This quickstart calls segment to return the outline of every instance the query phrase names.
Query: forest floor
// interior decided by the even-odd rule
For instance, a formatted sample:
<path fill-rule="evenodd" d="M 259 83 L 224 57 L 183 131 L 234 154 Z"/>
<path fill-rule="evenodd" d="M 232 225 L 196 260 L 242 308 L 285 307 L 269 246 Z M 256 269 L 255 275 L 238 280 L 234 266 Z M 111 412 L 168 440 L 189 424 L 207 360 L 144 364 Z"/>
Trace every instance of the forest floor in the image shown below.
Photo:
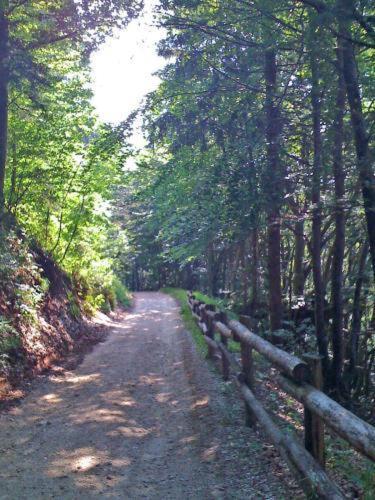
<path fill-rule="evenodd" d="M 246 498 L 269 499 L 298 498 L 302 497 L 285 465 L 257 431 L 244 427 L 243 405 L 202 360 L 189 333 L 184 329 L 176 302 L 169 296 L 159 293 L 137 293 L 133 310 L 109 321 L 110 333 L 106 341 L 94 348 L 74 370 L 58 368 L 35 380 L 30 391 L 21 403 L 0 415 L 0 499 L 83 499 L 87 498 L 172 499 L 242 499 Z"/>

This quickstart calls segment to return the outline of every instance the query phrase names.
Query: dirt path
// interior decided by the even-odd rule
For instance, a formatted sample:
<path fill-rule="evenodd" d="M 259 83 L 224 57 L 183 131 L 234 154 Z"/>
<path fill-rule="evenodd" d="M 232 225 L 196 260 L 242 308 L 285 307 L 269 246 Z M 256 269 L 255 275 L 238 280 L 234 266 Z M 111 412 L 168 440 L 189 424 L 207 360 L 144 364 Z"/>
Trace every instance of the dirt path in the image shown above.
<path fill-rule="evenodd" d="M 183 329 L 174 299 L 159 293 L 138 293 L 132 313 L 113 325 L 113 330 L 107 341 L 96 347 L 75 371 L 50 375 L 39 381 L 21 405 L 0 416 L 0 499 L 74 499 L 105 498 L 138 499 L 282 498 L 287 497 L 283 466 L 275 473 L 274 463 L 267 459 L 267 450 L 254 432 L 242 426 L 234 407 L 228 407 L 226 388 L 209 369 L 196 352 L 189 334 Z"/>

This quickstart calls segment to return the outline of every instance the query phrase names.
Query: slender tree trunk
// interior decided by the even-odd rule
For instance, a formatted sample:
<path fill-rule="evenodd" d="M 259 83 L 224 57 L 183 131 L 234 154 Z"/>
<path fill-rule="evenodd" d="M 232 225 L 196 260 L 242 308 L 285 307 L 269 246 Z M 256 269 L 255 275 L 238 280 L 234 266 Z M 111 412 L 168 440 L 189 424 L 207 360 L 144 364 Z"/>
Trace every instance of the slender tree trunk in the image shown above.
<path fill-rule="evenodd" d="M 240 297 L 242 289 L 241 283 L 243 275 L 243 254 L 244 250 L 243 246 L 243 242 L 242 241 L 238 243 L 237 248 L 235 253 L 236 257 L 235 262 L 233 280 L 233 286 L 232 288 L 234 292 L 239 294 Z"/>
<path fill-rule="evenodd" d="M 340 33 L 342 41 L 343 53 L 343 71 L 347 94 L 350 110 L 357 156 L 357 161 L 365 212 L 372 265 L 375 279 L 375 184 L 374 161 L 369 148 L 369 136 L 367 130 L 362 108 L 362 102 L 353 43 L 351 40 L 351 19 L 354 8 L 354 4 L 352 0 L 338 0 L 338 5 L 340 9 L 339 15 Z"/>
<path fill-rule="evenodd" d="M 316 44 L 313 40 L 310 55 L 311 75 L 311 94 L 312 108 L 313 130 L 313 146 L 314 152 L 312 184 L 312 254 L 313 276 L 315 295 L 315 324 L 317 341 L 319 353 L 322 357 L 323 374 L 326 384 L 328 379 L 329 366 L 328 349 L 328 339 L 325 331 L 324 310 L 324 288 L 322 276 L 321 250 L 322 242 L 322 238 L 321 188 L 322 154 L 321 119 L 321 91 L 319 83 L 319 76 L 318 72 L 319 62 Z"/>
<path fill-rule="evenodd" d="M 228 254 L 227 250 L 224 250 L 223 260 L 222 265 L 222 279 L 223 289 L 226 290 L 227 284 L 227 272 L 228 258 Z"/>
<path fill-rule="evenodd" d="M 247 258 L 246 253 L 247 255 L 247 251 L 246 244 L 247 240 L 248 239 L 244 238 L 241 243 L 241 273 L 242 279 L 241 278 L 242 291 L 242 295 L 243 309 L 245 312 L 248 305 L 248 296 L 249 286 Z"/>
<path fill-rule="evenodd" d="M 0 228 L 3 220 L 5 200 L 4 191 L 5 177 L 5 173 L 7 157 L 8 125 L 8 111 L 9 89 L 9 71 L 8 67 L 9 51 L 9 26 L 6 11 L 7 1 L 1 0 L 0 3 Z"/>
<path fill-rule="evenodd" d="M 374 338 L 375 332 L 375 305 L 373 305 L 372 313 L 372 317 L 364 338 L 363 346 L 364 356 L 364 360 L 363 364 L 364 370 L 363 391 L 366 397 L 368 397 L 370 393 L 370 389 L 374 387 L 372 381 L 373 368 L 375 361 L 375 350 L 373 347 L 372 350 L 368 344 Z"/>
<path fill-rule="evenodd" d="M 251 268 L 251 314 L 254 315 L 258 306 L 259 302 L 259 262 L 258 239 L 258 228 L 254 228 L 252 234 L 252 248 L 251 253 L 252 257 Z"/>
<path fill-rule="evenodd" d="M 293 278 L 294 266 L 295 250 L 293 247 L 292 250 L 288 267 L 288 286 L 287 290 L 288 296 L 288 316 L 289 322 L 291 319 L 292 310 L 293 296 Z"/>
<path fill-rule="evenodd" d="M 265 71 L 266 93 L 265 107 L 266 115 L 267 164 L 266 187 L 268 195 L 267 201 L 268 205 L 268 232 L 267 236 L 268 256 L 268 260 L 267 264 L 268 270 L 269 303 L 270 323 L 271 333 L 281 329 L 282 323 L 282 316 L 281 271 L 281 247 L 280 214 L 280 200 L 282 193 L 282 176 L 280 170 L 279 148 L 280 128 L 280 122 L 279 111 L 275 100 L 277 81 L 277 72 L 276 53 L 274 49 L 267 49 L 265 53 Z M 273 341 L 277 343 L 277 335 L 273 337 Z"/>
<path fill-rule="evenodd" d="M 364 277 L 364 272 L 369 248 L 367 240 L 363 245 L 360 256 L 354 294 L 353 304 L 352 319 L 349 355 L 349 368 L 351 373 L 354 373 L 357 364 L 358 348 L 361 326 L 362 311 L 361 302 L 361 295 Z"/>
<path fill-rule="evenodd" d="M 343 271 L 345 240 L 345 215 L 343 206 L 345 191 L 345 175 L 343 165 L 344 120 L 345 104 L 345 89 L 343 75 L 343 55 L 340 39 L 337 50 L 337 70 L 338 74 L 336 106 L 336 118 L 334 124 L 334 138 L 333 169 L 335 185 L 335 236 L 333 253 L 332 272 L 332 308 L 333 312 L 332 323 L 332 350 L 333 354 L 332 365 L 332 373 L 331 382 L 334 388 L 339 390 L 342 374 L 344 355 L 343 326 Z"/>
<path fill-rule="evenodd" d="M 304 258 L 305 247 L 304 232 L 304 219 L 302 218 L 296 221 L 294 235 L 295 233 L 295 252 L 294 256 L 293 281 L 293 292 L 295 296 L 300 297 L 304 296 L 304 285 L 305 281 L 304 264 L 303 262 Z"/>

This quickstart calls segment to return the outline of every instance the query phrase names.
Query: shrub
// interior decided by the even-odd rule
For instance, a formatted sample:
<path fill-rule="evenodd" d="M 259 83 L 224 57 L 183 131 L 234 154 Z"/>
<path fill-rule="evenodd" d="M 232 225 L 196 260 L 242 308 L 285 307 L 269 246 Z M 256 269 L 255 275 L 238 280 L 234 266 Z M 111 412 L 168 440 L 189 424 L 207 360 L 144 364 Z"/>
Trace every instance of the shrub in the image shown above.
<path fill-rule="evenodd" d="M 115 277 L 112 285 L 115 295 L 118 304 L 119 304 L 125 307 L 130 307 L 131 301 L 131 294 L 124 284 L 116 277 Z"/>

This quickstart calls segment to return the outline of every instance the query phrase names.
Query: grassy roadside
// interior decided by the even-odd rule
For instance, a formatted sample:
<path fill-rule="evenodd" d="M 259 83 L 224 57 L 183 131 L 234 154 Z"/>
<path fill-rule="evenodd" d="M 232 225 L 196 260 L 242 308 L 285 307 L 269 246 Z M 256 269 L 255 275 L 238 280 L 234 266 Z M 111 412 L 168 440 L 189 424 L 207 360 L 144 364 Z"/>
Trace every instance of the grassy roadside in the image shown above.
<path fill-rule="evenodd" d="M 190 311 L 187 300 L 187 290 L 184 289 L 167 287 L 168 288 L 162 288 L 161 291 L 175 298 L 179 302 L 181 309 L 181 315 L 186 328 L 186 329 L 190 331 L 197 345 L 200 352 L 205 355 L 207 354 L 207 345 L 203 337 L 202 333 Z M 225 310 L 225 305 L 220 299 L 216 299 L 203 294 L 200 292 L 193 292 L 197 299 L 203 302 L 217 306 L 218 309 Z M 231 352 L 238 352 L 240 348 L 239 344 L 231 340 L 230 339 L 228 347 Z M 230 319 L 238 319 L 237 315 L 229 311 L 225 311 Z"/>
<path fill-rule="evenodd" d="M 211 297 L 200 292 L 196 291 L 193 292 L 197 300 L 199 300 L 207 304 L 216 306 L 218 310 L 225 311 L 229 319 L 238 319 L 238 316 L 234 313 L 233 312 L 228 310 L 228 307 L 225 301 L 225 300 L 220 299 Z M 185 293 L 186 295 L 186 290 Z"/>
<path fill-rule="evenodd" d="M 175 288 L 168 288 L 162 288 L 161 292 L 165 293 L 171 296 L 177 300 L 180 306 L 181 310 L 181 314 L 184 324 L 186 328 L 192 335 L 200 353 L 204 356 L 207 354 L 207 345 L 203 337 L 202 333 L 200 329 L 197 325 L 195 320 L 191 313 L 187 300 L 187 291 L 183 289 Z"/>

